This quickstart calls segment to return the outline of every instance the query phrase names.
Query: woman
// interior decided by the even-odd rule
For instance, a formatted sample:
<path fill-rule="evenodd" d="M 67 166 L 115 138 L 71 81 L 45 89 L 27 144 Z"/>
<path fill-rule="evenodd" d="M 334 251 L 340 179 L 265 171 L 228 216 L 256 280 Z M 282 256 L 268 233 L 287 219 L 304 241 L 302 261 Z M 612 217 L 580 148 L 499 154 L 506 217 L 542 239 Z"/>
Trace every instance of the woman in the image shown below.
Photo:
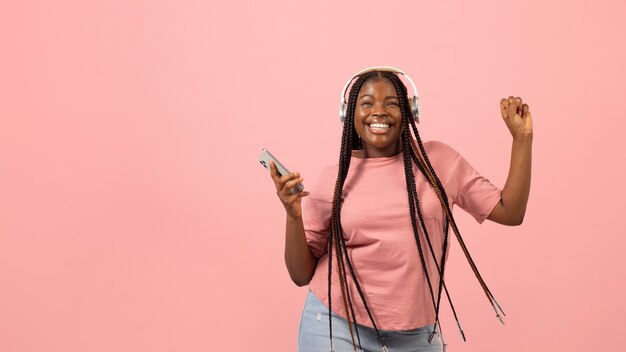
<path fill-rule="evenodd" d="M 452 228 L 498 317 L 504 314 L 478 272 L 464 244 L 452 216 L 452 205 L 457 205 L 471 214 L 480 223 L 486 219 L 505 225 L 518 225 L 522 223 L 529 195 L 531 167 L 532 121 L 528 105 L 513 96 L 500 101 L 502 117 L 513 137 L 511 164 L 506 183 L 502 191 L 478 173 L 458 152 L 441 142 L 422 142 L 416 127 L 418 113 L 416 92 L 410 101 L 406 87 L 398 77 L 402 72 L 392 68 L 374 68 L 361 71 L 350 80 L 351 88 L 343 115 L 344 121 L 339 163 L 325 168 L 311 190 L 292 195 L 289 190 L 303 179 L 297 171 L 279 177 L 274 164 L 270 165 L 272 179 L 287 213 L 285 259 L 291 278 L 299 286 L 310 284 L 300 326 L 299 351 L 346 351 L 359 349 L 365 351 L 440 351 L 441 343 L 433 337 L 439 334 L 445 350 L 439 324 L 439 310 L 442 287 L 454 312 L 454 308 L 443 279 L 448 242 L 448 226 Z"/>

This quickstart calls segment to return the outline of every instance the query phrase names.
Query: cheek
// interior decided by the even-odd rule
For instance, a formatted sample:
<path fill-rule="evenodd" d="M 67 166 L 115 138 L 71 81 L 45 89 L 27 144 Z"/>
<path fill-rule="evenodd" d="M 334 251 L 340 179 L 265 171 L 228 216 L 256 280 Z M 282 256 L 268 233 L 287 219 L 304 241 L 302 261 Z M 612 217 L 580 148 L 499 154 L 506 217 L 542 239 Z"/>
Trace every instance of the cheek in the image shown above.
<path fill-rule="evenodd" d="M 364 130 L 363 125 L 355 120 L 354 129 L 356 131 L 357 135 L 362 136 L 364 132 Z"/>
<path fill-rule="evenodd" d="M 396 133 L 396 137 L 398 140 L 402 139 L 403 128 L 401 125 L 400 129 L 398 129 Z"/>
<path fill-rule="evenodd" d="M 355 118 L 355 122 L 357 121 L 362 122 L 362 121 L 367 115 L 361 110 L 356 109 L 354 114 Z"/>
<path fill-rule="evenodd" d="M 355 112 L 354 119 L 354 123 L 355 127 L 358 126 L 362 127 L 365 117 L 357 112 Z"/>

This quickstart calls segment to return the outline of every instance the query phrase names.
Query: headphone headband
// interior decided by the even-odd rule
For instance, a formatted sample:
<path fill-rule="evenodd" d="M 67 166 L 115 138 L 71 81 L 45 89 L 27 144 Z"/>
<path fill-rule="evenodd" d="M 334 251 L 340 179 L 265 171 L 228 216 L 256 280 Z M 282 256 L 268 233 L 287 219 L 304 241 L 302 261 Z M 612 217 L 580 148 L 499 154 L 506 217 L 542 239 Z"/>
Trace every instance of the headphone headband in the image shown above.
<path fill-rule="evenodd" d="M 410 103 L 411 111 L 416 123 L 419 123 L 419 98 L 416 87 L 414 83 L 410 77 L 400 70 L 396 68 L 388 66 L 376 66 L 374 67 L 370 67 L 362 70 L 353 75 L 345 84 L 342 92 L 340 110 L 339 114 L 340 116 L 340 121 L 343 123 L 345 120 L 347 112 L 347 104 L 345 96 L 348 88 L 355 78 L 369 72 L 377 71 L 390 72 L 400 75 L 403 75 L 409 82 L 412 88 L 413 97 L 409 101 Z"/>

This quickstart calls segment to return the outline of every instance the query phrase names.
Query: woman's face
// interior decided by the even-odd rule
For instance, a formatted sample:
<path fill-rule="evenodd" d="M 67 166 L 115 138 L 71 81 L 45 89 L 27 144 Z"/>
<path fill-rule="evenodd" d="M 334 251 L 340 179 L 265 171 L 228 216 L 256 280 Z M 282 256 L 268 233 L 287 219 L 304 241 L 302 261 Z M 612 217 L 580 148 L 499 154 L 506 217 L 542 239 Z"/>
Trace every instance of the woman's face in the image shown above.
<path fill-rule="evenodd" d="M 387 78 L 372 78 L 365 82 L 359 92 L 356 104 L 354 118 L 354 125 L 357 133 L 363 141 L 364 157 L 377 157 L 392 156 L 398 154 L 402 149 L 400 137 L 403 129 L 400 102 L 393 84 Z"/>

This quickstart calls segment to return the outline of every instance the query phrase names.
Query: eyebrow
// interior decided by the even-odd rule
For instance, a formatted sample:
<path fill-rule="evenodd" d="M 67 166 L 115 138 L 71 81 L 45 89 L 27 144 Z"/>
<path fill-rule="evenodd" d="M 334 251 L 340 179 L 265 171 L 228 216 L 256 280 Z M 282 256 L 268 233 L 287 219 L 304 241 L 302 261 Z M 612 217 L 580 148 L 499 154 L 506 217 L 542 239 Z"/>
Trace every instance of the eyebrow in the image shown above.
<path fill-rule="evenodd" d="M 399 99 L 398 96 L 387 96 L 383 99 Z M 363 98 L 368 96 L 374 98 L 374 96 L 370 94 L 366 94 L 362 95 L 359 99 Z"/>

